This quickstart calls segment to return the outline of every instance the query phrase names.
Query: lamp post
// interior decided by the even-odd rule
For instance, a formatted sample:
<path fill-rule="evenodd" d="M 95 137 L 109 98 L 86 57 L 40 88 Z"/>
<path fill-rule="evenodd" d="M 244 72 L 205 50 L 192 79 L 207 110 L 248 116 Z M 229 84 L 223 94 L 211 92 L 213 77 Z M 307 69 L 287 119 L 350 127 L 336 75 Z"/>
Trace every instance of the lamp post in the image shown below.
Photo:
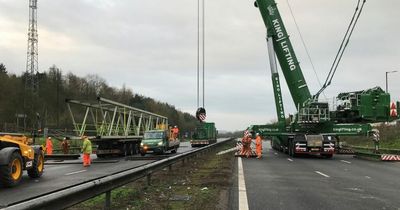
<path fill-rule="evenodd" d="M 398 71 L 396 70 L 394 71 L 390 71 L 386 72 L 386 93 L 388 93 L 388 74 L 390 73 L 394 73 Z"/>

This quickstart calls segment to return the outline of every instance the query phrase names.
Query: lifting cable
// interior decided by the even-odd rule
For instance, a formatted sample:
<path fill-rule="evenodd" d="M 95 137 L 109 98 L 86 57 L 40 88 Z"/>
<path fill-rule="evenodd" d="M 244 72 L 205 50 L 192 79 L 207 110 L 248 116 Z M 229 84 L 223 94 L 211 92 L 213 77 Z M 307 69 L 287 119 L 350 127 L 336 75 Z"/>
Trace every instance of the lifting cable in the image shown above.
<path fill-rule="evenodd" d="M 202 44 L 203 44 L 202 47 L 203 48 L 202 51 L 202 69 L 203 73 L 202 77 L 203 85 L 203 101 L 202 106 L 204 109 L 205 105 L 205 71 L 205 0 L 203 0 L 202 3 L 202 39 L 203 37 Z"/>
<path fill-rule="evenodd" d="M 317 73 L 314 65 L 310 55 L 309 51 L 305 42 L 303 38 L 302 34 L 298 25 L 296 19 L 292 10 L 292 8 L 289 2 L 289 0 L 286 0 L 288 7 L 295 24 L 297 30 L 299 34 L 300 38 L 302 42 L 303 47 L 304 47 L 310 63 L 311 65 L 318 82 L 320 87 L 322 88 L 322 85 Z M 326 98 L 326 97 L 324 93 L 323 92 L 325 100 Z"/>
<path fill-rule="evenodd" d="M 202 0 L 201 5 L 199 0 L 197 2 L 197 107 L 196 116 L 199 121 L 203 121 L 205 120 L 206 112 L 204 108 L 205 106 L 205 0 Z M 200 64 L 202 68 L 202 107 L 200 107 Z M 202 16 L 201 21 L 202 24 L 200 28 L 200 15 Z M 201 32 L 201 37 L 200 34 L 200 30 Z M 201 48 L 200 46 L 201 43 Z M 200 60 L 201 57 L 201 62 Z"/>
<path fill-rule="evenodd" d="M 351 21 L 344 36 L 342 42 L 333 62 L 330 70 L 323 86 L 314 96 L 314 100 L 317 100 L 321 92 L 322 92 L 330 85 L 333 78 L 336 72 L 338 66 L 341 60 L 345 50 L 348 45 L 350 39 L 355 27 L 362 12 L 364 6 L 367 0 L 363 0 L 363 1 L 360 8 L 360 1 L 362 0 L 358 0 L 356 8 L 351 20 Z"/>
<path fill-rule="evenodd" d="M 201 107 L 200 106 L 200 58 L 201 58 L 202 76 L 202 107 L 206 106 L 205 105 L 205 54 L 205 12 L 204 8 L 205 5 L 204 0 L 202 0 L 201 11 L 202 21 L 202 25 L 200 28 L 200 0 L 198 0 L 197 21 L 197 108 Z M 202 34 L 200 38 L 200 30 Z M 200 44 L 202 45 L 200 49 Z M 200 55 L 200 50 L 201 52 L 201 56 Z"/>
<path fill-rule="evenodd" d="M 197 108 L 199 108 L 199 97 L 200 75 L 200 57 L 199 52 L 200 54 L 200 0 L 197 0 L 198 5 L 197 10 Z"/>

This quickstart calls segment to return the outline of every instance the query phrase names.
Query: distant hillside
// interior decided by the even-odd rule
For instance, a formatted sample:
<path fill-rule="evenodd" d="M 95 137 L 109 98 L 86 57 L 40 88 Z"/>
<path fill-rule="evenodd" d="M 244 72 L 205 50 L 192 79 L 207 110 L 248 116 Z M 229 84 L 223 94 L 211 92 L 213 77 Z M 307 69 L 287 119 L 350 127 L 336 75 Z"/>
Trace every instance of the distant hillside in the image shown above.
<path fill-rule="evenodd" d="M 148 111 L 163 115 L 168 117 L 170 124 L 179 126 L 182 131 L 188 131 L 193 130 L 197 122 L 196 118 L 188 113 L 181 112 L 172 105 L 154 100 L 154 99 L 135 93 L 130 89 L 124 86 L 119 89 L 114 87 L 110 87 L 105 80 L 96 75 L 89 75 L 84 78 L 75 75 L 71 73 L 65 74 L 55 66 L 51 67 L 48 71 L 37 75 L 39 83 L 38 97 L 33 97 L 30 90 L 25 90 L 25 75 L 19 76 L 7 73 L 5 65 L 0 64 L 0 131 L 8 131 L 15 130 L 17 123 L 17 115 L 21 116 L 18 120 L 19 127 L 23 127 L 24 123 L 23 117 L 25 113 L 28 117 L 25 123 L 28 127 L 32 127 L 32 118 L 37 118 L 37 114 L 30 110 L 36 110 L 40 117 L 41 127 L 60 128 L 65 128 L 72 129 L 72 124 L 69 113 L 67 111 L 65 101 L 66 98 L 85 101 L 94 99 L 99 95 L 105 98 L 112 100 Z"/>

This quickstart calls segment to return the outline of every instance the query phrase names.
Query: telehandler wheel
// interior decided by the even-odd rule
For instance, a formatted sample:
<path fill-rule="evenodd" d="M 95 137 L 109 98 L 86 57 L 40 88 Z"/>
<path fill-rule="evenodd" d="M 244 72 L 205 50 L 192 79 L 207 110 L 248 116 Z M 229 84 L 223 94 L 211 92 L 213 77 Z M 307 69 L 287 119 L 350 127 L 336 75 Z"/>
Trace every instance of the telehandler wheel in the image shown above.
<path fill-rule="evenodd" d="M 21 181 L 23 170 L 23 163 L 21 155 L 17 152 L 13 152 L 15 153 L 12 153 L 8 165 L 0 166 L 0 171 L 1 183 L 6 187 L 11 187 L 15 186 Z"/>
<path fill-rule="evenodd" d="M 44 166 L 44 155 L 42 151 L 39 154 L 35 155 L 34 162 L 33 160 L 32 168 L 27 170 L 29 177 L 33 178 L 37 178 L 41 176 L 43 174 Z"/>

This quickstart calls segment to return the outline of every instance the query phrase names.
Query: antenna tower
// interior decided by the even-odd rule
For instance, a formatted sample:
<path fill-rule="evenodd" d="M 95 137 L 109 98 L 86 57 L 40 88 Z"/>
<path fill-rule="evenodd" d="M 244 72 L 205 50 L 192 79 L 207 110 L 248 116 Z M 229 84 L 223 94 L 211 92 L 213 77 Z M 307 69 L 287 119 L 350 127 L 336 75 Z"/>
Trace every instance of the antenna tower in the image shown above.
<path fill-rule="evenodd" d="M 38 41 L 37 18 L 37 0 L 29 0 L 29 16 L 28 39 L 27 56 L 26 71 L 26 79 L 25 88 L 27 89 L 31 89 L 31 90 L 35 95 L 38 91 L 38 77 L 37 79 L 36 74 L 38 71 Z"/>

